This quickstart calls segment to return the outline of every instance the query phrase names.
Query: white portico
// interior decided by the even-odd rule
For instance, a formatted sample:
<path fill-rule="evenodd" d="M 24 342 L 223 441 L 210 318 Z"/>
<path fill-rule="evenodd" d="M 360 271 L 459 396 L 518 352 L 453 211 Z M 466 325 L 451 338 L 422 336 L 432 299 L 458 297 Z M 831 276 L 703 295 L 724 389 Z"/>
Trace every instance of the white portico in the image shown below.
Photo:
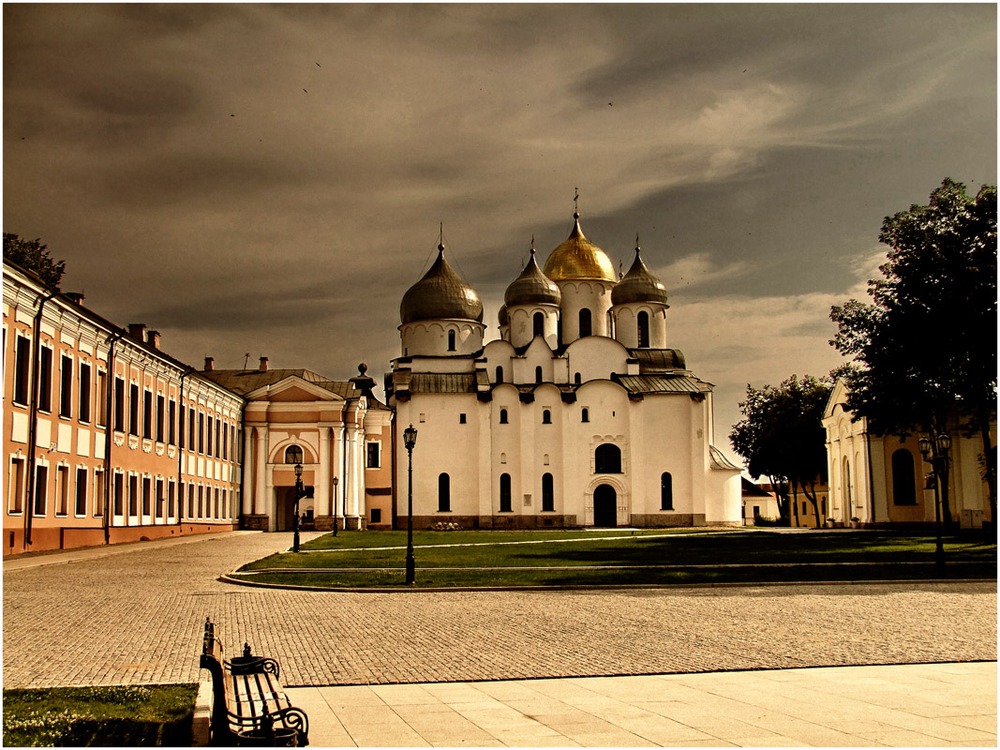
<path fill-rule="evenodd" d="M 215 370 L 207 360 L 204 375 L 246 398 L 243 422 L 244 490 L 241 514 L 243 528 L 277 531 L 293 529 L 296 475 L 293 467 L 301 462 L 305 496 L 299 502 L 300 517 L 306 528 L 332 529 L 335 517 L 338 528 L 362 528 L 365 523 L 365 418 L 369 405 L 371 380 L 362 376 L 348 381 L 333 381 L 306 369 L 270 369 L 264 357 L 258 370 Z"/>

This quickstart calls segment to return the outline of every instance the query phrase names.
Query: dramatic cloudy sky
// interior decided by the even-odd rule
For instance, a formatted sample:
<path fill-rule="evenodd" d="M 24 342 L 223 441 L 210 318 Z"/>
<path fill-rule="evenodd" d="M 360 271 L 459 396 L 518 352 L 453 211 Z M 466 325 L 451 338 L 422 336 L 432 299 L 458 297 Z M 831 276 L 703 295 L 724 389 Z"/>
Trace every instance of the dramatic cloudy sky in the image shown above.
<path fill-rule="evenodd" d="M 683 351 L 693 372 L 717 385 L 717 440 L 723 448 L 747 384 L 776 384 L 793 373 L 823 375 L 842 361 L 830 345 L 829 306 L 860 295 L 885 252 L 876 240 L 883 217 L 922 201 L 947 176 L 975 188 L 996 182 L 996 5 L 909 5 L 240 5 L 3 5 L 4 231 L 41 239 L 68 265 L 63 290 L 83 290 L 90 308 L 119 323 L 142 322 L 162 332 L 165 350 L 198 367 L 211 354 L 220 368 L 237 368 L 266 354 L 274 367 L 307 367 L 334 378 L 349 378 L 363 359 L 379 380 L 398 351 L 398 301 L 433 259 L 441 221 L 450 258 L 483 297 L 492 339 L 504 288 L 520 272 L 533 234 L 542 259 L 568 234 L 576 187 L 584 230 L 615 262 L 629 264 L 637 232 L 647 262 L 670 290 L 669 344 Z"/>

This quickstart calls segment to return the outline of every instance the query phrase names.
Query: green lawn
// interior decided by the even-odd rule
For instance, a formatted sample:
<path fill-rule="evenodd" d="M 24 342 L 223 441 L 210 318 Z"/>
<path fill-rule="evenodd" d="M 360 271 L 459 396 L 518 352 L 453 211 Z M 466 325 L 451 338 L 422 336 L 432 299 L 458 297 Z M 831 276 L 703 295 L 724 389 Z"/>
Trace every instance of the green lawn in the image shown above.
<path fill-rule="evenodd" d="M 951 577 L 996 578 L 996 544 L 979 533 L 949 536 L 945 539 L 946 565 L 943 571 L 936 570 L 934 536 L 876 531 L 794 532 L 756 529 L 716 531 L 671 530 L 538 532 L 414 532 L 417 586 L 452 586 L 623 585 L 844 580 L 888 580 Z M 406 532 L 366 531 L 325 535 L 302 546 L 303 552 L 272 555 L 244 566 L 236 576 L 249 581 L 301 586 L 364 587 L 392 587 L 404 585 Z"/>
<path fill-rule="evenodd" d="M 192 724 L 197 685 L 165 685 L 161 686 L 130 686 L 30 689 L 11 689 L 3 691 L 3 746 L 191 746 Z"/>

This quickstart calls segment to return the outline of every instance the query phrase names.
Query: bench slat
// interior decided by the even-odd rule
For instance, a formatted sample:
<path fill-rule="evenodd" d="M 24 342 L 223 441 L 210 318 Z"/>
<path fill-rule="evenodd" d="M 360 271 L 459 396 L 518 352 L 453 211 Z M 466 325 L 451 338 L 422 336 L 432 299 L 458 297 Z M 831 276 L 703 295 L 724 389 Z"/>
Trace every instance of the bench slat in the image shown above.
<path fill-rule="evenodd" d="M 235 739 L 238 732 L 259 729 L 272 723 L 288 728 L 295 728 L 297 732 L 297 742 L 308 744 L 308 717 L 303 711 L 293 706 L 280 680 L 280 666 L 272 659 L 261 657 L 261 671 L 238 671 L 235 675 L 223 659 L 223 648 L 214 631 L 214 625 L 207 621 L 205 633 L 201 665 L 212 673 L 215 686 L 215 704 L 213 710 L 213 736 L 222 737 L 228 720 L 230 738 Z M 265 722 L 265 713 L 270 720 Z"/>

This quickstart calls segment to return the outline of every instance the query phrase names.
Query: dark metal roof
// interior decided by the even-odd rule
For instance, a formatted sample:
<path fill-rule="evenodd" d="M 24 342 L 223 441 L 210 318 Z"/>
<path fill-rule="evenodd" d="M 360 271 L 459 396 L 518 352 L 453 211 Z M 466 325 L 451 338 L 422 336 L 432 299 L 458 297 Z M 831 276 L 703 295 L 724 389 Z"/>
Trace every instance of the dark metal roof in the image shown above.
<path fill-rule="evenodd" d="M 238 370 L 217 370 L 201 371 L 200 375 L 217 383 L 227 389 L 244 396 L 267 385 L 273 385 L 290 377 L 296 377 L 320 387 L 345 399 L 360 396 L 361 392 L 350 381 L 334 381 L 307 369 L 299 368 L 297 369 Z"/>
<path fill-rule="evenodd" d="M 545 276 L 535 261 L 535 252 L 532 247 L 530 259 L 521 274 L 508 287 L 505 293 L 505 308 L 517 305 L 546 304 L 559 304 L 561 300 L 561 292 L 559 288 L 552 280 Z"/>
<path fill-rule="evenodd" d="M 661 281 L 648 270 L 641 258 L 638 247 L 636 247 L 635 258 L 630 269 L 612 290 L 611 297 L 612 303 L 616 305 L 637 302 L 649 302 L 666 305 L 668 300 L 667 290 Z"/>
<path fill-rule="evenodd" d="M 704 394 L 712 391 L 711 385 L 695 377 L 688 375 L 616 375 L 612 378 L 631 393 L 645 394 L 670 393 Z"/>
<path fill-rule="evenodd" d="M 436 374 L 414 373 L 409 377 L 409 389 L 411 393 L 477 393 L 477 377 L 475 373 L 458 373 Z"/>
<path fill-rule="evenodd" d="M 676 349 L 629 349 L 630 356 L 639 362 L 641 374 L 682 370 L 686 370 L 686 363 L 683 353 Z"/>
<path fill-rule="evenodd" d="M 477 293 L 458 273 L 453 270 L 445 258 L 443 245 L 439 245 L 439 253 L 437 259 L 425 275 L 404 294 L 400 307 L 400 317 L 403 324 L 421 320 L 446 319 L 464 319 L 483 322 L 483 305 Z"/>

